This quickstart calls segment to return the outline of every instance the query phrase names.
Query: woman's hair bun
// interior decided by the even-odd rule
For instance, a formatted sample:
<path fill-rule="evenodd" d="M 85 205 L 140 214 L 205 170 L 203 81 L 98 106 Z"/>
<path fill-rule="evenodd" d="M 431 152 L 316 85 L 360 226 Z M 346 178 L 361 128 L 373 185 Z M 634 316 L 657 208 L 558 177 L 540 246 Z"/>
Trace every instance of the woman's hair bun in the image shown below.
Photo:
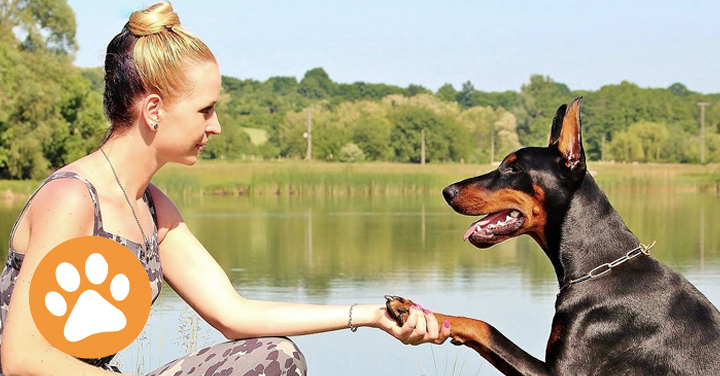
<path fill-rule="evenodd" d="M 139 37 L 146 36 L 158 33 L 167 28 L 170 29 L 175 26 L 180 26 L 180 21 L 179 17 L 169 2 L 160 2 L 144 10 L 133 12 L 130 16 L 127 26 L 128 30 L 134 35 Z"/>

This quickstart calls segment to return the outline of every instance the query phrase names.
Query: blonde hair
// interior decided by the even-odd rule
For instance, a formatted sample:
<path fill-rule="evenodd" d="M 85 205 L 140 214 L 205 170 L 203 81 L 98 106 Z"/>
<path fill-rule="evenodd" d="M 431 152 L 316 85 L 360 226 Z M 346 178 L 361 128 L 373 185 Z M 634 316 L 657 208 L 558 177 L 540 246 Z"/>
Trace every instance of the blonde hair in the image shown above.
<path fill-rule="evenodd" d="M 104 110 L 113 125 L 113 131 L 117 128 L 124 128 L 130 125 L 134 119 L 132 107 L 138 97 L 151 93 L 157 93 L 168 104 L 190 92 L 192 88 L 187 76 L 188 68 L 201 62 L 218 62 L 205 43 L 181 26 L 179 17 L 169 2 L 161 2 L 142 10 L 133 12 L 124 28 L 108 45 L 105 64 L 106 81 L 104 99 Z"/>

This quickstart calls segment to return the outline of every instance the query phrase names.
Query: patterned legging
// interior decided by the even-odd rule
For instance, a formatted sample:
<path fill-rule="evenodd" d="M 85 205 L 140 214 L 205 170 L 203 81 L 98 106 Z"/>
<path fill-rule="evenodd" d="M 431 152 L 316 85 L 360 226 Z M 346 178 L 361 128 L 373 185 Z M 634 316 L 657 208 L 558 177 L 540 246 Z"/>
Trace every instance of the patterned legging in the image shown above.
<path fill-rule="evenodd" d="M 283 337 L 267 337 L 225 342 L 201 350 L 197 352 L 175 360 L 161 367 L 146 376 L 179 376 L 183 375 L 216 376 L 238 375 L 243 376 L 307 376 L 307 365 L 304 356 L 293 342 Z"/>

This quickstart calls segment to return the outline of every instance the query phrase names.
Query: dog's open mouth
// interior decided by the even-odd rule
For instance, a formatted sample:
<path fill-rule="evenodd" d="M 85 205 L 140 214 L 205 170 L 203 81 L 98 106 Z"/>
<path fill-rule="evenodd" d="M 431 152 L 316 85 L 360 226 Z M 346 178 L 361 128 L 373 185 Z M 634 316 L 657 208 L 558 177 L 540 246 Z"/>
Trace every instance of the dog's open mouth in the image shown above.
<path fill-rule="evenodd" d="M 498 212 L 489 214 L 483 218 L 471 224 L 464 236 L 463 240 L 468 240 L 474 245 L 483 248 L 500 242 L 512 236 L 522 226 L 525 221 L 525 217 L 519 210 L 509 209 Z"/>

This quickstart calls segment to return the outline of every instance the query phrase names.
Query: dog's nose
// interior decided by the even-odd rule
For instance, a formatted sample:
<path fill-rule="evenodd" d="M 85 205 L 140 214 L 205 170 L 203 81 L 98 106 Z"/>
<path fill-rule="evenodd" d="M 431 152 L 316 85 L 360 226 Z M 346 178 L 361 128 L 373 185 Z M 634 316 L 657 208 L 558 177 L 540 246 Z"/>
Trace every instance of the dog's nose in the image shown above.
<path fill-rule="evenodd" d="M 443 189 L 442 193 L 446 201 L 446 202 L 450 204 L 457 195 L 459 193 L 459 189 L 454 185 L 450 185 Z"/>

